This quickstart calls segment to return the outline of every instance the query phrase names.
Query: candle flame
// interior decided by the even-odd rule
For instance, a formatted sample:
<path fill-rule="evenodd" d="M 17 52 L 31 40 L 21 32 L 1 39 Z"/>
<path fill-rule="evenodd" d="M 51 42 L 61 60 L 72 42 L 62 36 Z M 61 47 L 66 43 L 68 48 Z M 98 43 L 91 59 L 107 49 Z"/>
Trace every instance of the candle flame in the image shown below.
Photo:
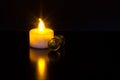
<path fill-rule="evenodd" d="M 40 31 L 44 31 L 45 27 L 44 23 L 41 18 L 39 18 L 39 22 L 38 27 Z"/>

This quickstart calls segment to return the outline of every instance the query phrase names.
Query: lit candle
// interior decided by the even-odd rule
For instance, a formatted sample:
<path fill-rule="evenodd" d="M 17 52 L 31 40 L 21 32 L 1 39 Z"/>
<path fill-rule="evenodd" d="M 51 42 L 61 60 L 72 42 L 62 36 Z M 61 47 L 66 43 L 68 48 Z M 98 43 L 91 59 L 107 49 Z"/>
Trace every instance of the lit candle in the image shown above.
<path fill-rule="evenodd" d="M 30 46 L 36 48 L 48 48 L 48 41 L 52 38 L 54 37 L 54 31 L 53 30 L 49 28 L 45 28 L 44 21 L 43 23 L 42 19 L 39 19 L 39 23 L 38 28 L 31 29 L 29 32 L 29 36 Z"/>

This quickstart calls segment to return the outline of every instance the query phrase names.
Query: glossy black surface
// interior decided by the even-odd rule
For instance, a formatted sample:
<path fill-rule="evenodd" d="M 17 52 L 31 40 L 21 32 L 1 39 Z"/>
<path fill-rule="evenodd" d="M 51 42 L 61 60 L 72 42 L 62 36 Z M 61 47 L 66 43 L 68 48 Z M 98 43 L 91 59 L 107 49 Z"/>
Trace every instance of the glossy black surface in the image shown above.
<path fill-rule="evenodd" d="M 48 50 L 39 50 L 33 49 L 29 47 L 29 32 L 27 31 L 20 31 L 16 30 L 18 31 L 1 31 L 1 67 L 2 75 L 5 75 L 4 80 L 7 78 L 14 80 L 70 80 L 91 80 L 89 79 L 96 80 L 100 80 L 111 79 L 115 80 L 115 79 L 119 78 L 117 73 L 119 68 L 119 58 L 118 54 L 120 53 L 119 48 L 120 42 L 119 36 L 119 32 L 89 32 L 83 31 L 85 32 L 65 31 L 55 31 L 55 35 L 59 34 L 64 35 L 66 43 L 64 49 L 60 51 L 56 52 L 51 52 Z M 42 68 L 40 68 L 40 64 L 42 64 Z"/>

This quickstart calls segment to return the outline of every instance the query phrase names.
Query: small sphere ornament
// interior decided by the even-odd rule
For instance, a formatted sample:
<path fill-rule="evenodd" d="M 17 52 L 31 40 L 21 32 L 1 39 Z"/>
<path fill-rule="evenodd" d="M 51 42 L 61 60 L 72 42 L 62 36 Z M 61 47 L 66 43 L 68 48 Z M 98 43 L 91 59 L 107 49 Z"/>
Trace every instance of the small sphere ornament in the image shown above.
<path fill-rule="evenodd" d="M 49 39 L 48 45 L 49 49 L 54 50 L 52 51 L 56 51 L 60 49 L 64 46 L 65 42 L 65 40 L 64 36 L 60 35 L 56 35 L 55 37 L 50 40 Z"/>

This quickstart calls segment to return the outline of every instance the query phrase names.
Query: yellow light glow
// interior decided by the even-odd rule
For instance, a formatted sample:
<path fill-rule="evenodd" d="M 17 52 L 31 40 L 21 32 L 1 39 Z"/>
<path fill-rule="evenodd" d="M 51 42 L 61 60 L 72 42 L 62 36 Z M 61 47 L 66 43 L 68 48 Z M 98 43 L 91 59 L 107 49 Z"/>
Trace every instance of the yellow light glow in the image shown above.
<path fill-rule="evenodd" d="M 46 62 L 44 58 L 39 58 L 38 61 L 38 68 L 39 76 L 41 79 L 40 80 L 45 78 L 46 68 Z"/>
<path fill-rule="evenodd" d="M 41 18 L 39 18 L 39 22 L 38 27 L 41 32 L 44 31 L 45 27 L 44 23 Z"/>

